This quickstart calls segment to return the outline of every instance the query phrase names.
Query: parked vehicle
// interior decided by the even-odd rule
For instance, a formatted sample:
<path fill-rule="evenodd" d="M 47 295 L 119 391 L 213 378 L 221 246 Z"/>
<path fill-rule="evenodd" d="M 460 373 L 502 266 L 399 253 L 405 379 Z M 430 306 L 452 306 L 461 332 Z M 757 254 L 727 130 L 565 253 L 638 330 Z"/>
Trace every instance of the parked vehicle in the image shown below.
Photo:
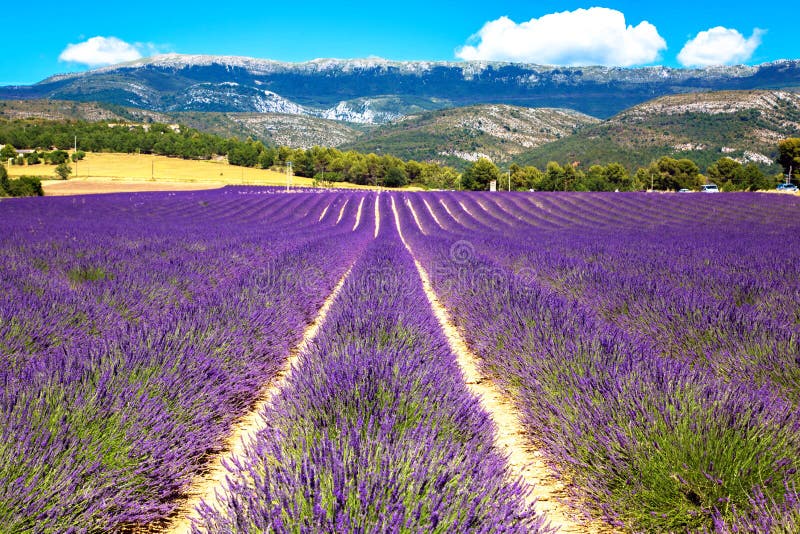
<path fill-rule="evenodd" d="M 678 193 L 687 193 L 691 192 L 691 190 L 687 188 L 682 188 L 678 190 Z"/>
<path fill-rule="evenodd" d="M 797 192 L 799 188 L 795 185 L 791 183 L 782 183 L 777 186 L 777 190 L 780 191 L 793 192 Z"/>
<path fill-rule="evenodd" d="M 715 184 L 704 184 L 706 185 L 702 185 L 700 191 L 706 193 L 718 193 L 720 192 L 718 186 Z"/>

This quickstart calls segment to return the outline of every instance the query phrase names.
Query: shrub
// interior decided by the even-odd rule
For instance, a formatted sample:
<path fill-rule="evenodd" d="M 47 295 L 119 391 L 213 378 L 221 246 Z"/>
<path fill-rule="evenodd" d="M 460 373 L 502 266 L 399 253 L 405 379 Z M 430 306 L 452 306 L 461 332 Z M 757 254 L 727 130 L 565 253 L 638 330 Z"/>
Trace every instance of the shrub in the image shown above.
<path fill-rule="evenodd" d="M 18 179 L 12 180 L 8 180 L 8 187 L 6 191 L 8 195 L 13 197 L 36 196 L 43 196 L 44 194 L 40 179 L 32 176 L 23 176 Z"/>

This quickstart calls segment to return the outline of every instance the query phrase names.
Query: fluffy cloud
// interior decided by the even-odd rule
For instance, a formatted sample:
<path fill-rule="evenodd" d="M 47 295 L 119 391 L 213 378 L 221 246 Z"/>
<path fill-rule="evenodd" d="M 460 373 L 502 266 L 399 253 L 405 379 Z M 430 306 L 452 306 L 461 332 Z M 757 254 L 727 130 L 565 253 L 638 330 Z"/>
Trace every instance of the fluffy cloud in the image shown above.
<path fill-rule="evenodd" d="M 745 62 L 750 59 L 755 50 L 761 43 L 761 38 L 765 31 L 756 28 L 750 38 L 746 39 L 736 30 L 719 26 L 698 33 L 694 38 L 688 41 L 678 55 L 678 61 L 685 66 L 699 66 L 726 65 Z"/>
<path fill-rule="evenodd" d="M 644 20 L 635 26 L 626 25 L 624 13 L 608 8 L 594 7 L 550 14 L 518 24 L 506 17 L 487 22 L 479 32 L 470 39 L 476 44 L 463 46 L 456 51 L 456 56 L 465 60 L 492 60 L 575 66 L 586 65 L 628 66 L 650 63 L 658 59 L 660 51 L 667 48 L 665 40 L 660 36 L 655 26 Z"/>
<path fill-rule="evenodd" d="M 139 49 L 143 45 L 133 45 L 114 37 L 95 36 L 84 42 L 76 44 L 70 44 L 60 53 L 59 60 L 83 64 L 92 67 L 108 65 L 140 59 L 142 55 Z"/>

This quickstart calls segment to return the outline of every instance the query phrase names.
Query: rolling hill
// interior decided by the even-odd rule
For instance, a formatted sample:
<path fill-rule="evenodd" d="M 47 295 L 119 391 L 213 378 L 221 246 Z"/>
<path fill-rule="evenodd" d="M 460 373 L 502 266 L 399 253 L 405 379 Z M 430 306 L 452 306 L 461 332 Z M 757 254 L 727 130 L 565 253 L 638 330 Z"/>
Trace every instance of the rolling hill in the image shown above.
<path fill-rule="evenodd" d="M 163 113 L 104 103 L 67 101 L 61 100 L 0 100 L 0 119 L 14 120 L 18 119 L 71 120 L 147 123 L 151 122 L 174 123 L 185 125 L 205 132 L 242 139 L 251 138 L 259 140 L 268 145 L 281 145 L 305 148 L 317 145 L 326 146 L 336 146 L 353 141 L 363 133 L 363 127 L 342 122 L 306 116 L 272 113 L 181 112 Z"/>
<path fill-rule="evenodd" d="M 598 119 L 571 110 L 544 108 L 527 108 L 505 105 L 480 105 L 428 112 L 403 118 L 365 133 L 354 142 L 343 145 L 339 148 L 368 152 L 392 154 L 404 159 L 415 159 L 421 161 L 437 160 L 459 167 L 470 161 L 475 161 L 480 157 L 486 157 L 498 163 L 506 161 L 520 153 L 570 135 L 584 127 L 598 123 Z"/>
<path fill-rule="evenodd" d="M 111 104 L 92 102 L 83 102 L 60 100 L 0 100 L 0 119 L 14 120 L 21 119 L 36 119 L 60 121 L 65 120 L 81 120 L 90 122 L 103 121 L 160 122 L 169 123 L 173 121 L 171 115 L 134 108 L 128 108 Z"/>
<path fill-rule="evenodd" d="M 355 140 L 362 134 L 363 130 L 360 125 L 308 116 L 276 113 L 190 112 L 170 113 L 174 121 L 203 131 L 228 137 L 235 136 L 241 139 L 248 137 L 259 140 L 268 145 L 288 146 L 296 148 L 308 148 L 315 146 L 336 147 Z"/>
<path fill-rule="evenodd" d="M 800 94 L 788 91 L 721 91 L 665 96 L 633 107 L 604 122 L 586 128 L 573 135 L 539 147 L 519 155 L 516 159 L 519 163 L 544 167 L 548 161 L 570 162 L 578 160 L 584 169 L 593 164 L 617 161 L 631 168 L 646 164 L 662 155 L 692 159 L 703 169 L 723 156 L 769 166 L 776 155 L 778 141 L 786 137 L 800 136 Z"/>

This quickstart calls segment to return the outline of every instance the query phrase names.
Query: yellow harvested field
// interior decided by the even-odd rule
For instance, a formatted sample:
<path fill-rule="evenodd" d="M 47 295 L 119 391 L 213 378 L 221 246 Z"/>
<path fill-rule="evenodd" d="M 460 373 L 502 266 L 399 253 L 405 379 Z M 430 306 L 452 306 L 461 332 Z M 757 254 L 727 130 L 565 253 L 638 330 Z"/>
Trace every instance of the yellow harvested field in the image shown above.
<path fill-rule="evenodd" d="M 150 155 L 106 153 L 87 153 L 86 158 L 76 163 L 70 162 L 73 172 L 68 181 L 56 180 L 55 165 L 7 166 L 10 178 L 28 175 L 42 178 L 46 195 L 64 195 L 112 192 L 162 191 L 190 190 L 218 188 L 227 185 L 266 185 L 285 186 L 288 182 L 285 174 L 270 170 L 233 166 L 224 161 L 201 161 Z M 291 180 L 292 186 L 313 186 L 313 179 L 294 176 Z M 336 187 L 357 188 L 354 184 L 336 183 Z"/>
<path fill-rule="evenodd" d="M 156 182 L 111 181 L 91 178 L 87 179 L 82 178 L 65 181 L 57 180 L 41 182 L 46 196 L 63 196 L 87 194 L 148 192 L 159 191 L 184 191 L 221 188 L 222 184 L 180 182 L 166 182 L 162 181 Z"/>

